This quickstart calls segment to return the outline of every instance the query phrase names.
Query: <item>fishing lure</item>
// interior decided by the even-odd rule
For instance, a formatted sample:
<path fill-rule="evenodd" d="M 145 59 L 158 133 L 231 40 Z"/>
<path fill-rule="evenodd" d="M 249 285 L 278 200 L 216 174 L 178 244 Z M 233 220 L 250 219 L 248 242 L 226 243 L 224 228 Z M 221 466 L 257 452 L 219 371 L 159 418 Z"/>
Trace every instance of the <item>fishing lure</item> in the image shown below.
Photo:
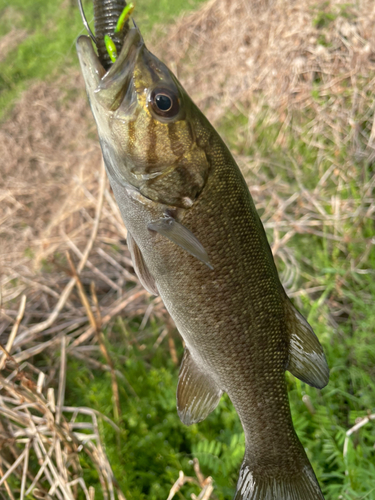
<path fill-rule="evenodd" d="M 134 3 L 130 3 L 126 5 L 118 20 L 116 27 L 114 31 L 114 35 L 117 35 L 122 32 L 125 24 L 128 20 L 130 16 L 134 9 Z M 110 35 L 106 34 L 104 37 L 104 42 L 109 56 L 112 62 L 115 62 L 117 58 L 117 49 L 116 45 Z"/>
<path fill-rule="evenodd" d="M 97 47 L 99 60 L 105 69 L 109 69 L 110 65 L 115 62 L 123 44 L 124 39 L 128 30 L 128 21 L 134 9 L 134 3 L 126 4 L 124 0 L 94 0 L 94 8 L 95 36 L 91 30 L 83 9 L 82 0 L 78 0 L 78 4 L 82 20 L 85 27 L 91 38 Z"/>

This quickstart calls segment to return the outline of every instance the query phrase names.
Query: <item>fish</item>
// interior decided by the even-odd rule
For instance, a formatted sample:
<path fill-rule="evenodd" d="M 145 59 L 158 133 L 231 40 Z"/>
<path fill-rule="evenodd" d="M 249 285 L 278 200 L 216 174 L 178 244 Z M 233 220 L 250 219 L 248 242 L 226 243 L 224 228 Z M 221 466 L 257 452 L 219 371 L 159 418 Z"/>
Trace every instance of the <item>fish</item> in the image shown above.
<path fill-rule="evenodd" d="M 280 281 L 265 231 L 244 178 L 231 153 L 218 133 L 165 64 L 148 50 L 139 29 L 129 26 L 121 48 L 114 62 L 107 69 L 101 63 L 88 36 L 80 36 L 75 44 L 110 183 L 128 233 L 127 240 L 135 271 L 141 283 L 150 294 L 160 295 L 184 342 L 185 349 L 179 375 L 177 391 L 177 413 L 185 425 L 201 422 L 215 409 L 224 393 L 228 395 L 239 416 L 245 434 L 245 453 L 238 480 L 235 500 L 320 500 L 324 498 L 308 457 L 293 427 L 285 376 L 286 370 L 302 381 L 318 389 L 325 387 L 329 379 L 329 370 L 322 346 L 310 325 L 289 299 Z"/>

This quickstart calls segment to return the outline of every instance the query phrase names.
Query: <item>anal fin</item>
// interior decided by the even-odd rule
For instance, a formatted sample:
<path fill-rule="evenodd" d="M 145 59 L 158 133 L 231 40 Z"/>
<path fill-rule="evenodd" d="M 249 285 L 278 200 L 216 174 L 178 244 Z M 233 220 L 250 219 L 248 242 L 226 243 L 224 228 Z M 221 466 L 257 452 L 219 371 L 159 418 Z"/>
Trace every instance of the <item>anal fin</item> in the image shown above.
<path fill-rule="evenodd" d="M 317 337 L 311 327 L 306 320 L 294 307 L 288 298 L 287 303 L 287 317 L 290 330 L 289 361 L 287 368 L 293 375 L 302 381 L 316 388 L 321 389 L 326 386 L 329 380 L 329 370 L 323 349 Z"/>
<path fill-rule="evenodd" d="M 144 261 L 142 254 L 138 246 L 134 240 L 130 232 L 128 230 L 127 237 L 127 242 L 129 250 L 130 251 L 134 268 L 139 280 L 145 289 L 151 294 L 155 295 L 159 295 L 155 280 Z"/>
<path fill-rule="evenodd" d="M 177 408 L 180 419 L 186 425 L 190 425 L 204 420 L 217 406 L 223 393 L 218 387 L 211 375 L 203 371 L 194 360 L 186 347 L 180 370 L 177 392 Z"/>

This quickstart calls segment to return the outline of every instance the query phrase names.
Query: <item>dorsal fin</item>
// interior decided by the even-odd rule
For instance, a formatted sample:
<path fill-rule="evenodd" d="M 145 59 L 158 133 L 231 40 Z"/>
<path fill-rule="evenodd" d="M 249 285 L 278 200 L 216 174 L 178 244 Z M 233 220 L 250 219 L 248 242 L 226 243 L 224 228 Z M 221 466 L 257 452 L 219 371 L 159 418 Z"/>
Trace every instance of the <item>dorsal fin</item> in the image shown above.
<path fill-rule="evenodd" d="M 144 261 L 142 254 L 138 246 L 134 240 L 130 232 L 128 230 L 127 235 L 127 242 L 129 250 L 130 251 L 134 268 L 139 280 L 145 289 L 151 294 L 155 295 L 159 295 L 155 280 Z"/>
<path fill-rule="evenodd" d="M 215 381 L 208 373 L 204 372 L 200 369 L 186 347 L 180 370 L 177 392 L 177 408 L 180 419 L 186 425 L 190 425 L 204 420 L 217 406 L 223 393 L 218 387 Z"/>
<path fill-rule="evenodd" d="M 329 380 L 329 370 L 323 349 L 317 337 L 311 327 L 306 320 L 294 307 L 288 298 L 286 303 L 290 337 L 289 356 L 289 360 L 287 368 L 294 376 L 314 387 L 321 389 L 326 386 Z"/>

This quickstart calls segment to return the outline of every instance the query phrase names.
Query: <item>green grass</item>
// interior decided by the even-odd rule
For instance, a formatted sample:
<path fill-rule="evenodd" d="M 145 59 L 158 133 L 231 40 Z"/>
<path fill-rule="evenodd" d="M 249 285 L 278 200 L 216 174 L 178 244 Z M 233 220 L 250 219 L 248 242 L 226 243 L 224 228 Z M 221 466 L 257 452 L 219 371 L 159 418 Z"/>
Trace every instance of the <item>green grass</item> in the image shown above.
<path fill-rule="evenodd" d="M 0 3 L 0 37 L 5 35 L 13 29 L 26 30 L 28 36 L 0 62 L 0 120 L 6 117 L 16 97 L 35 80 L 52 80 L 73 66 L 78 66 L 78 62 L 75 49 L 75 40 L 81 34 L 86 33 L 82 23 L 76 2 L 63 0 L 52 1 L 46 0 L 18 0 L 7 2 Z M 147 35 L 156 23 L 167 22 L 180 13 L 196 6 L 201 0 L 175 0 L 171 2 L 164 0 L 140 0 L 136 2 L 134 16 L 147 41 Z M 93 29 L 93 3 L 87 0 L 83 2 L 86 15 Z"/>

